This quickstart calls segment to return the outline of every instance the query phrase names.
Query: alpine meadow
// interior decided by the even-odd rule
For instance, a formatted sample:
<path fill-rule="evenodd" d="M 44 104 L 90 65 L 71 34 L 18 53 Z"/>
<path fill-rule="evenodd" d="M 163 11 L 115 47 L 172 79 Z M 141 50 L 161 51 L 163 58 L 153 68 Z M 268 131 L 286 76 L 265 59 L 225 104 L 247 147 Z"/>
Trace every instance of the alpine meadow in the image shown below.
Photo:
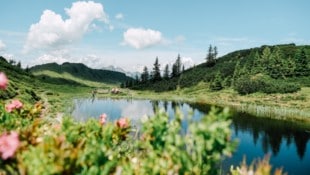
<path fill-rule="evenodd" d="M 165 2 L 136 0 L 130 2 L 101 0 L 85 1 L 72 0 L 56 2 L 50 0 L 42 1 L 3 0 L 0 10 L 0 117 L 0 175 L 90 174 L 117 175 L 190 175 L 280 175 L 289 174 L 308 175 L 310 171 L 310 39 L 309 2 L 305 0 L 292 1 L 284 0 L 248 2 L 243 0 L 214 2 L 199 0 L 194 2 L 173 0 Z"/>

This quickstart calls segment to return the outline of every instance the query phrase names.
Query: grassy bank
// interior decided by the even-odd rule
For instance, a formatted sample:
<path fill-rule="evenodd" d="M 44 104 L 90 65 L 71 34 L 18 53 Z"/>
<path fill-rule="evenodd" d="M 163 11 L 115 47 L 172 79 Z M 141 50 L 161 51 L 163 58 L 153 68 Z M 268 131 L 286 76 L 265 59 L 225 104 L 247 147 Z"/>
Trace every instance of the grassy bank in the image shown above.
<path fill-rule="evenodd" d="M 236 111 L 243 112 L 260 117 L 264 117 L 288 121 L 309 122 L 310 124 L 310 88 L 302 88 L 298 93 L 282 94 L 270 94 L 256 93 L 242 96 L 230 89 L 215 92 L 204 88 L 208 85 L 201 83 L 199 85 L 189 88 L 174 91 L 158 93 L 151 91 L 139 91 L 123 90 L 123 93 L 117 95 L 105 94 L 98 94 L 97 97 L 106 98 L 127 98 L 144 99 L 161 100 L 178 101 L 191 102 L 226 107 L 230 107 Z"/>
<path fill-rule="evenodd" d="M 180 101 L 195 103 L 206 104 L 224 107 L 230 107 L 237 111 L 246 113 L 260 117 L 264 117 L 288 121 L 301 122 L 305 122 L 310 123 L 310 88 L 302 88 L 299 92 L 287 94 L 270 94 L 256 93 L 242 96 L 231 89 L 227 89 L 220 91 L 211 91 L 206 88 L 208 85 L 204 83 L 201 83 L 193 87 L 181 89 L 173 91 L 157 93 L 152 91 L 135 91 L 126 89 L 122 89 L 120 94 L 110 94 L 109 91 L 113 86 L 108 86 L 104 84 L 96 86 L 97 91 L 96 98 L 123 98 L 146 99 L 157 100 Z M 55 85 L 43 84 L 41 88 L 41 94 L 48 100 L 48 104 L 52 107 L 49 112 L 55 114 L 59 111 L 65 113 L 69 113 L 72 108 L 74 98 L 91 98 L 94 87 L 66 86 L 68 85 Z"/>

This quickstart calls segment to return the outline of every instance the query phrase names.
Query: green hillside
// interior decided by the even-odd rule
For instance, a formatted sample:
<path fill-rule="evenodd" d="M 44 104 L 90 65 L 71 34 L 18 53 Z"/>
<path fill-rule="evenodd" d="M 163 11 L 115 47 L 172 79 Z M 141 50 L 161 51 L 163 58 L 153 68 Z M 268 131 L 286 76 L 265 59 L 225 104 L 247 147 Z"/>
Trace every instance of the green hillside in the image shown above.
<path fill-rule="evenodd" d="M 219 90 L 225 88 L 234 87 L 234 85 L 241 84 L 242 80 L 247 81 L 259 79 L 265 80 L 272 83 L 273 89 L 275 89 L 279 86 L 283 86 L 295 88 L 292 84 L 298 84 L 302 87 L 310 87 L 310 82 L 309 78 L 310 74 L 310 45 L 301 46 L 297 46 L 294 44 L 286 44 L 284 45 L 267 46 L 265 45 L 260 47 L 236 51 L 215 59 L 215 65 L 210 66 L 206 63 L 204 63 L 189 69 L 176 76 L 170 77 L 168 80 L 163 78 L 159 81 L 153 81 L 151 76 L 149 81 L 146 82 L 138 81 L 131 83 L 130 88 L 135 89 L 144 90 L 165 91 L 174 90 L 181 88 L 191 87 L 196 85 L 201 82 L 208 84 L 209 88 L 213 88 Z M 302 52 L 305 53 L 304 57 L 301 56 Z M 282 84 L 290 82 L 291 84 Z M 265 81 L 261 85 L 265 85 Z"/>
<path fill-rule="evenodd" d="M 35 79 L 34 76 L 19 67 L 15 65 L 10 64 L 5 58 L 0 56 L 0 71 L 5 73 L 7 76 L 9 80 L 9 85 L 6 91 L 0 91 L 0 99 L 7 100 L 7 99 L 18 98 L 23 100 L 24 101 L 32 103 L 36 101 L 40 100 L 40 98 L 37 94 L 35 90 L 37 89 L 38 85 L 40 82 Z"/>
<path fill-rule="evenodd" d="M 64 63 L 60 65 L 56 63 L 47 63 L 49 64 L 38 65 L 30 68 L 30 72 L 31 72 L 38 77 L 46 82 L 55 83 L 76 84 L 83 85 L 88 84 L 86 85 L 92 84 L 86 82 L 96 82 L 112 84 L 119 84 L 123 82 L 131 80 L 131 78 L 126 76 L 124 73 L 117 72 L 105 70 L 96 69 L 92 69 L 88 67 L 81 63 Z"/>

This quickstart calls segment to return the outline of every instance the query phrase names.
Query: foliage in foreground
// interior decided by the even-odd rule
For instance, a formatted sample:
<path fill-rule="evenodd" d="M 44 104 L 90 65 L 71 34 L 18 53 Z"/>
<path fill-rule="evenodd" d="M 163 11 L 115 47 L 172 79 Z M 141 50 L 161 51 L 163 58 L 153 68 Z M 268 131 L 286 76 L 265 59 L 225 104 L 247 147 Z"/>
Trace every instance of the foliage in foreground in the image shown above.
<path fill-rule="evenodd" d="M 159 111 L 156 115 L 145 120 L 141 127 L 141 131 L 133 133 L 133 128 L 124 121 L 120 119 L 116 124 L 110 123 L 105 123 L 102 125 L 96 120 L 90 120 L 85 123 L 79 123 L 75 122 L 70 118 L 64 118 L 61 123 L 52 123 L 42 118 L 34 118 L 30 115 L 30 111 L 38 108 L 31 109 L 25 117 L 20 114 L 24 111 L 18 109 L 10 113 L 6 112 L 1 106 L 1 138 L 4 134 L 13 133 L 18 133 L 19 144 L 15 154 L 8 158 L 4 158 L 0 159 L 1 171 L 8 174 L 72 174 L 76 173 L 89 174 L 107 174 L 121 172 L 125 174 L 168 174 L 166 173 L 214 174 L 218 173 L 218 163 L 223 155 L 230 155 L 234 144 L 230 140 L 230 134 L 228 116 L 227 110 L 220 112 L 214 110 L 199 122 L 194 122 L 190 119 L 186 119 L 190 122 L 187 129 L 181 127 L 182 119 L 180 114 L 174 119 L 169 120 L 168 115 Z"/>
<path fill-rule="evenodd" d="M 245 158 L 244 160 L 239 167 L 233 168 L 235 167 L 231 167 L 231 171 L 230 169 L 232 175 L 268 175 L 272 174 L 272 167 L 269 163 L 269 156 L 265 156 L 264 159 L 256 161 L 256 162 L 254 161 L 249 167 L 246 163 L 246 162 Z M 282 169 L 276 169 L 273 174 L 276 175 L 282 175 L 287 174 L 282 172 Z"/>

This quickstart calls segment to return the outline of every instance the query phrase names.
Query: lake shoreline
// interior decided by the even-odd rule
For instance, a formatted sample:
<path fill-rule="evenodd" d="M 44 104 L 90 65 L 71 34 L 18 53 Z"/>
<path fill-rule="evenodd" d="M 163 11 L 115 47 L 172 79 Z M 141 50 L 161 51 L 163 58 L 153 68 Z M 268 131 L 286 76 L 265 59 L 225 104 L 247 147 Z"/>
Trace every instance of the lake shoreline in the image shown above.
<path fill-rule="evenodd" d="M 196 96 L 182 94 L 182 92 L 175 92 L 177 91 L 169 92 L 165 92 L 161 93 L 142 91 L 132 91 L 126 90 L 125 93 L 119 94 L 97 94 L 96 97 L 99 98 L 122 98 L 129 99 L 127 98 L 136 99 L 161 100 L 170 101 L 174 101 L 178 102 L 180 101 L 190 103 L 196 103 L 209 105 L 221 107 L 230 107 L 233 111 L 242 112 L 252 115 L 256 117 L 268 118 L 285 121 L 301 123 L 306 124 L 310 126 L 310 111 L 290 107 L 282 106 L 277 106 L 271 105 L 267 103 L 265 104 L 251 103 L 247 102 L 226 100 L 230 94 L 225 93 L 223 99 L 219 98 L 215 98 L 211 99 L 213 97 L 208 96 L 210 92 L 204 94 L 202 93 Z"/>

